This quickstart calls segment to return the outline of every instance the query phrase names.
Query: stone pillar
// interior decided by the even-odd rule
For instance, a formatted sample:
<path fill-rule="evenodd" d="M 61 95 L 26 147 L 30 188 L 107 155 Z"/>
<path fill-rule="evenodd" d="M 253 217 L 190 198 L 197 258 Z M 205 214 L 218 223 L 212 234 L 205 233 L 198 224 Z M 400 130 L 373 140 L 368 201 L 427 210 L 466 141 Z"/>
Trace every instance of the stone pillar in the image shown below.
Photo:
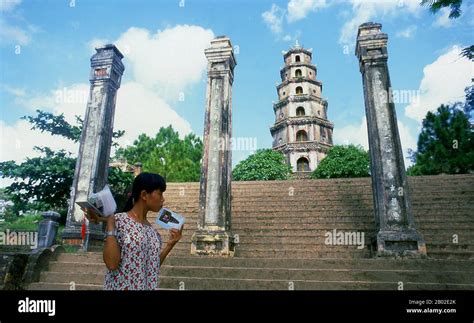
<path fill-rule="evenodd" d="M 112 138 L 116 98 L 117 91 L 120 85 L 124 67 L 122 62 L 123 54 L 113 45 L 109 44 L 97 49 L 95 54 L 91 57 L 90 90 L 76 165 L 75 172 L 68 211 L 66 227 L 63 232 L 63 243 L 77 246 L 82 243 L 81 232 L 83 213 L 75 203 L 79 200 L 84 201 L 91 193 L 101 190 L 107 182 L 108 168 Z M 89 241 L 91 245 L 103 240 L 103 233 L 102 224 L 89 224 Z"/>
<path fill-rule="evenodd" d="M 191 254 L 199 255 L 211 255 L 232 256 L 234 252 L 234 247 L 231 229 L 231 122 L 232 108 L 231 100 L 233 77 L 233 71 L 236 63 L 230 39 L 224 36 L 220 36 L 211 41 L 211 47 L 205 50 L 205 54 L 208 60 L 208 72 L 207 95 L 204 130 L 204 152 L 202 162 L 200 185 L 200 206 L 197 229 L 192 238 Z"/>
<path fill-rule="evenodd" d="M 371 172 L 375 214 L 376 230 L 376 247 L 378 256 L 426 256 L 426 248 L 424 240 L 415 228 L 410 201 L 409 191 L 400 141 L 395 108 L 392 98 L 391 87 L 387 62 L 388 57 L 387 48 L 388 35 L 381 32 L 381 24 L 373 23 L 364 23 L 359 28 L 356 47 L 356 55 L 359 60 L 363 82 L 371 164 Z"/>

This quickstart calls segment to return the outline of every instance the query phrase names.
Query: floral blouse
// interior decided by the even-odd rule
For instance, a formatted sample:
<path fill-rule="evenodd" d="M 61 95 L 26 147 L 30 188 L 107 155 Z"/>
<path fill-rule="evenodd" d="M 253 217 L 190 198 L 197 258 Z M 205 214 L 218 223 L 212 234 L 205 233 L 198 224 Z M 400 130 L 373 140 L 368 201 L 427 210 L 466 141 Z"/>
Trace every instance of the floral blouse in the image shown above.
<path fill-rule="evenodd" d="M 151 226 L 139 223 L 133 219 L 126 213 L 119 213 L 114 215 L 116 220 L 117 237 L 121 252 L 121 260 L 118 268 L 113 271 L 108 270 L 105 276 L 104 290 L 154 290 L 158 289 L 159 282 L 160 260 L 160 254 L 162 246 L 162 240 L 160 234 Z"/>

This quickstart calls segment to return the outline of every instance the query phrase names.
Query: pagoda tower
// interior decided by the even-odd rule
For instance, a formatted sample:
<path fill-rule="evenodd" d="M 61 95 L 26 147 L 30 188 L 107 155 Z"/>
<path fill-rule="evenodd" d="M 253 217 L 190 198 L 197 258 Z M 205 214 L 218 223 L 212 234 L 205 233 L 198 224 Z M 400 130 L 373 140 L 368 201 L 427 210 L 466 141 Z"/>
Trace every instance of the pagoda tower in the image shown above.
<path fill-rule="evenodd" d="M 282 82 L 277 86 L 278 102 L 274 103 L 275 123 L 270 129 L 273 140 L 273 150 L 280 151 L 285 155 L 287 163 L 291 166 L 296 177 L 308 177 L 310 173 L 317 168 L 320 162 L 326 155 L 332 144 L 333 125 L 327 118 L 328 102 L 322 98 L 322 83 L 316 79 L 317 73 L 317 68 L 312 62 L 312 49 L 304 49 L 296 42 L 295 46 L 283 53 L 285 65 L 280 72 Z"/>

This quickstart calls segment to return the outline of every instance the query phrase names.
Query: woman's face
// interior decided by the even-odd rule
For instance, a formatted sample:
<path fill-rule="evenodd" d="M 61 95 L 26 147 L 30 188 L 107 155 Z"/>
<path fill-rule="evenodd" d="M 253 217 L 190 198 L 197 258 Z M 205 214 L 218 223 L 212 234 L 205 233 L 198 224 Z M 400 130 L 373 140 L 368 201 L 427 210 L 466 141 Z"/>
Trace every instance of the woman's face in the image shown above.
<path fill-rule="evenodd" d="M 147 206 L 150 210 L 154 212 L 158 212 L 162 207 L 164 203 L 164 198 L 163 193 L 158 189 L 156 190 L 155 190 L 151 193 L 147 194 L 148 196 L 147 202 Z"/>

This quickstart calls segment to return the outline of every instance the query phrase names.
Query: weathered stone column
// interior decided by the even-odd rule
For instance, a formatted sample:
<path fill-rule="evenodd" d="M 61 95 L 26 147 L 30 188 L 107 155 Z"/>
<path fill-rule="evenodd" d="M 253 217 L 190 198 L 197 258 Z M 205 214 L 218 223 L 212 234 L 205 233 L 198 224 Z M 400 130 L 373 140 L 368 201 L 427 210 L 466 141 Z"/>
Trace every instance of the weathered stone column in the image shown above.
<path fill-rule="evenodd" d="M 75 203 L 79 200 L 85 201 L 89 195 L 102 189 L 107 182 L 108 168 L 112 138 L 116 98 L 117 91 L 120 85 L 124 67 L 122 62 L 123 54 L 113 45 L 107 45 L 96 49 L 97 53 L 91 56 L 90 91 L 78 155 L 68 211 L 67 222 L 62 237 L 65 244 L 81 245 L 81 232 L 83 213 Z M 89 244 L 103 240 L 102 225 L 89 223 Z"/>
<path fill-rule="evenodd" d="M 411 207 L 409 192 L 399 135 L 395 107 L 392 99 L 391 86 L 387 62 L 388 57 L 387 48 L 388 36 L 381 32 L 381 24 L 373 23 L 364 23 L 359 28 L 356 47 L 356 55 L 359 59 L 363 82 L 371 163 L 372 185 L 374 200 L 375 218 L 377 234 L 376 238 L 377 256 L 426 256 L 426 249 L 424 240 L 415 228 Z"/>
<path fill-rule="evenodd" d="M 204 152 L 202 162 L 200 185 L 200 207 L 198 221 L 198 227 L 192 238 L 191 253 L 201 255 L 213 255 L 232 256 L 234 251 L 233 237 L 231 231 L 231 122 L 232 108 L 231 100 L 233 77 L 233 72 L 236 62 L 230 40 L 224 36 L 220 36 L 211 41 L 211 47 L 205 50 L 205 54 L 208 60 L 208 73 L 207 96 L 204 131 Z"/>

